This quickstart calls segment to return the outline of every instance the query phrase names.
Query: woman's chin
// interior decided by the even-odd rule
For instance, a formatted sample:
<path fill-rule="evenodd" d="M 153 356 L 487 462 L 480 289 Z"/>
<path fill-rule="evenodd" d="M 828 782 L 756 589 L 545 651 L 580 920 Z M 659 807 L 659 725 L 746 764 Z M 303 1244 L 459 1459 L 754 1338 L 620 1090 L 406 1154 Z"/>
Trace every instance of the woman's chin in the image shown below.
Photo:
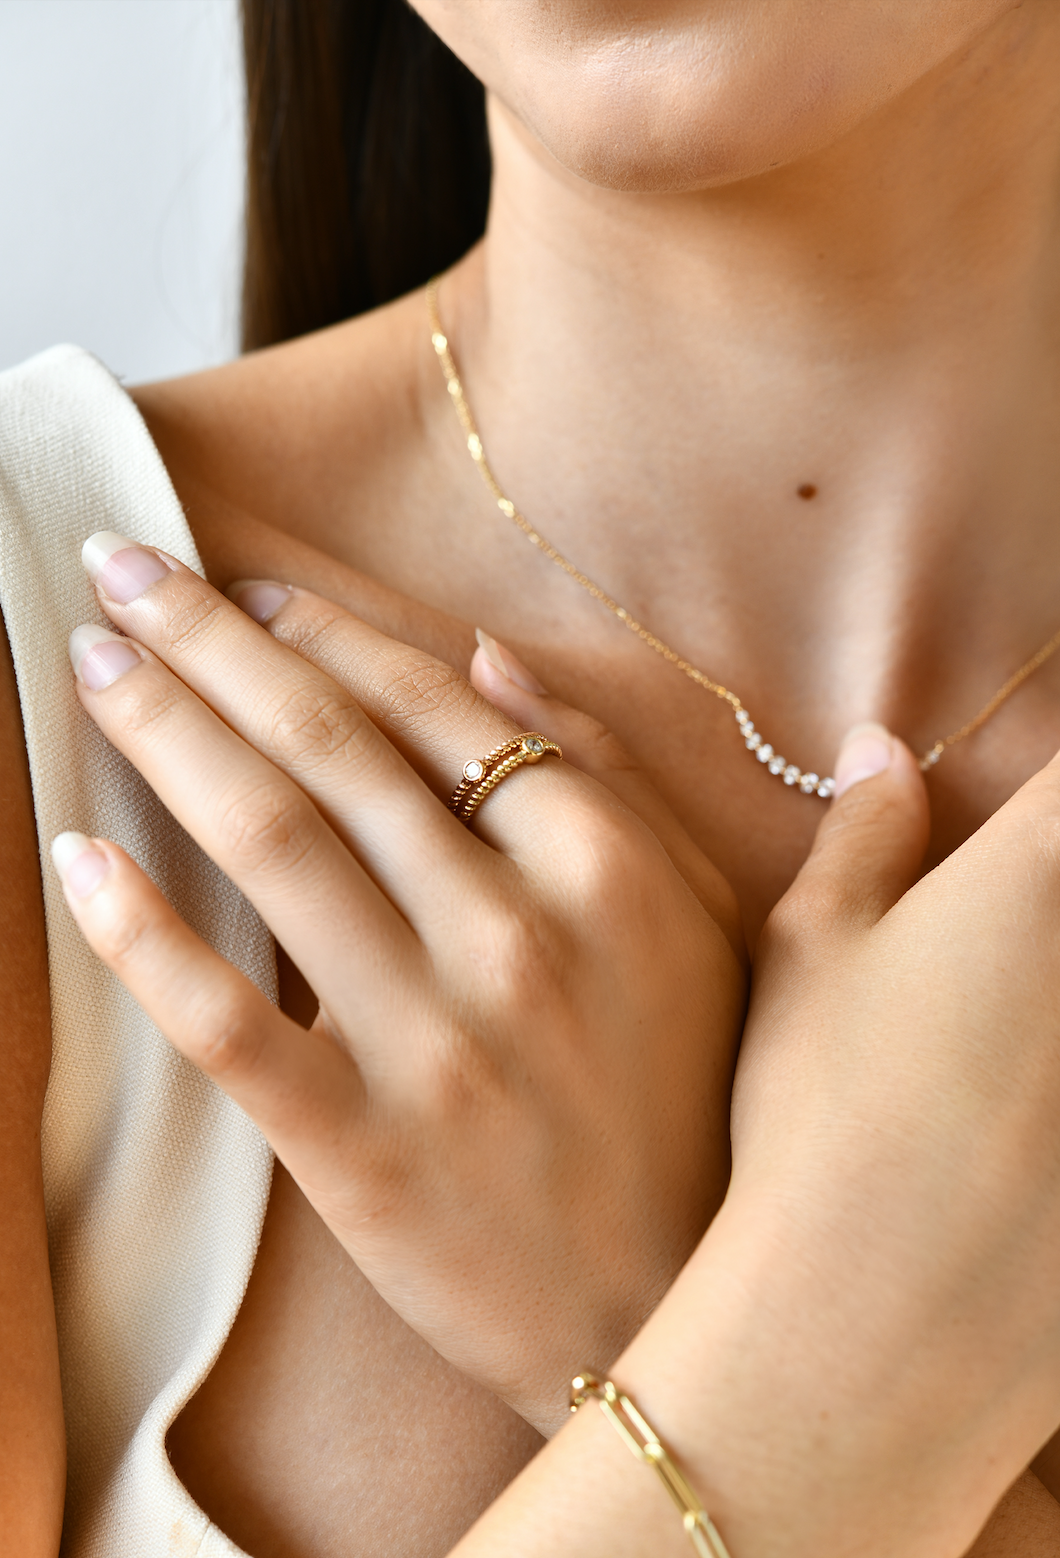
<path fill-rule="evenodd" d="M 592 184 L 625 191 L 682 192 L 746 180 L 822 151 L 940 69 L 964 61 L 975 73 L 1033 41 L 1033 19 L 1020 12 L 1019 0 L 949 0 L 933 8 L 917 0 L 886 0 L 866 10 L 843 0 L 660 0 L 646 21 L 642 5 L 565 0 L 413 0 L 426 21 L 562 166 Z"/>
<path fill-rule="evenodd" d="M 814 148 L 773 143 L 735 144 L 716 134 L 709 125 L 698 125 L 678 142 L 666 132 L 656 138 L 646 135 L 632 139 L 618 135 L 604 140 L 564 134 L 551 127 L 548 135 L 532 129 L 548 153 L 576 177 L 601 188 L 630 193 L 657 194 L 680 194 L 743 182 L 799 159 L 801 154 Z"/>
<path fill-rule="evenodd" d="M 519 100 L 506 112 L 499 104 L 501 115 L 520 126 L 524 140 L 535 145 L 576 177 L 599 187 L 631 193 L 676 194 L 734 184 L 787 165 L 824 148 L 844 135 L 860 117 L 849 106 L 830 98 L 824 82 L 807 83 L 797 101 L 776 99 L 749 112 L 741 93 L 739 104 L 726 100 L 726 93 L 707 94 L 699 82 L 683 101 L 678 94 L 653 93 L 650 99 L 600 87 L 592 112 L 587 111 L 583 92 L 575 113 L 566 112 L 569 93 Z"/>

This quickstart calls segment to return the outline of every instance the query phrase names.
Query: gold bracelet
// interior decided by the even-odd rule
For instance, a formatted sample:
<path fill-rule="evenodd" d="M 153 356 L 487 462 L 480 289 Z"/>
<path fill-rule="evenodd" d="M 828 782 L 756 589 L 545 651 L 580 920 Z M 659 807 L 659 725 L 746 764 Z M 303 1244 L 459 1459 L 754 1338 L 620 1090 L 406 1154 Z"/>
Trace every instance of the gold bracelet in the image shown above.
<path fill-rule="evenodd" d="M 720 1534 L 696 1495 L 656 1434 L 628 1397 L 610 1381 L 602 1381 L 590 1373 L 584 1371 L 571 1381 L 570 1409 L 573 1414 L 590 1398 L 596 1399 L 606 1417 L 635 1456 L 655 1469 L 682 1516 L 684 1528 L 699 1558 L 729 1558 L 729 1553 Z"/>

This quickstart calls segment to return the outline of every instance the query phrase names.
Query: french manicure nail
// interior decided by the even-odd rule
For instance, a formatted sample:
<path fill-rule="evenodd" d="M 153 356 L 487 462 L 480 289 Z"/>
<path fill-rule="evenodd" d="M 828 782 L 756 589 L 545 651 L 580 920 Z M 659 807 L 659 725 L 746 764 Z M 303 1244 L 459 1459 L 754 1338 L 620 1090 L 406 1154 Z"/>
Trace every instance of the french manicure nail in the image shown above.
<path fill-rule="evenodd" d="M 93 624 L 84 624 L 74 629 L 69 638 L 69 655 L 76 676 L 88 688 L 94 691 L 103 690 L 124 674 L 143 662 L 136 648 L 126 639 Z"/>
<path fill-rule="evenodd" d="M 229 585 L 226 594 L 239 608 L 261 625 L 268 623 L 291 598 L 292 592 L 288 586 L 269 580 L 239 580 Z"/>
<path fill-rule="evenodd" d="M 893 760 L 894 746 L 892 737 L 886 727 L 873 721 L 854 725 L 847 733 L 842 743 L 835 767 L 835 794 L 837 798 L 858 782 L 875 776 L 886 770 Z"/>
<path fill-rule="evenodd" d="M 78 832 L 69 831 L 61 833 L 54 838 L 51 845 L 52 860 L 63 884 L 75 898 L 84 898 L 90 895 L 109 872 L 110 864 L 107 858 L 88 837 Z"/>
<path fill-rule="evenodd" d="M 90 577 L 109 599 L 119 604 L 128 604 L 172 571 L 155 553 L 115 532 L 100 532 L 88 537 L 82 548 L 82 563 Z"/>
<path fill-rule="evenodd" d="M 545 695 L 547 690 L 513 653 L 487 634 L 481 628 L 476 628 L 476 638 L 479 646 L 494 669 L 524 690 L 537 695 Z"/>

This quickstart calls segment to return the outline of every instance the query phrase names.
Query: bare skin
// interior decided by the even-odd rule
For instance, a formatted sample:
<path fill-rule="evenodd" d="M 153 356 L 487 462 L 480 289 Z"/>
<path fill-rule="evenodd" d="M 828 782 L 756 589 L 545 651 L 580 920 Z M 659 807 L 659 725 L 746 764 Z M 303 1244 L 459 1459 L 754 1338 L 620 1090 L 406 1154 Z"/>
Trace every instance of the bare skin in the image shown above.
<path fill-rule="evenodd" d="M 1060 275 L 1056 239 L 1021 184 L 1051 178 L 1055 151 L 1040 126 L 1043 108 L 1006 149 L 1018 180 L 996 168 L 992 201 L 971 192 L 934 253 L 908 210 L 907 180 L 840 225 L 783 235 L 795 251 L 828 241 L 826 253 L 755 281 L 763 297 L 710 296 L 742 278 L 748 211 L 709 211 L 718 257 L 678 255 L 648 298 L 643 254 L 601 286 L 540 229 L 610 223 L 601 191 L 585 196 L 498 111 L 497 135 L 515 190 L 501 184 L 489 242 L 443 287 L 442 306 L 494 467 L 522 509 L 562 549 L 670 642 L 738 691 L 774 744 L 802 767 L 824 772 L 847 725 L 877 716 L 921 749 L 964 722 L 1056 626 L 1053 583 L 1060 571 L 1053 505 L 1060 463 L 1052 428 L 1058 407 L 1053 275 Z M 379 315 L 192 380 L 139 392 L 142 407 L 206 545 L 230 509 L 246 512 L 428 603 L 480 623 L 513 648 L 557 694 L 601 717 L 629 744 L 738 892 L 752 936 L 804 857 L 820 808 L 749 769 L 727 711 L 648 653 L 504 524 L 468 460 L 425 334 L 422 300 L 412 297 Z M 971 832 L 1060 745 L 1059 670 L 1051 666 L 933 775 L 934 862 Z M 824 198 L 801 167 L 783 173 L 792 187 L 760 219 L 794 218 Z M 948 247 L 987 252 L 981 273 L 952 284 Z M 859 290 L 836 306 L 836 275 L 858 274 Z M 658 340 L 697 343 L 674 365 Z M 742 338 L 725 337 L 728 307 L 738 307 Z M 574 358 L 569 314 L 589 340 Z M 796 495 L 807 480 L 819 489 L 810 503 Z M 851 171 L 828 167 L 829 187 Z M 859 280 L 872 264 L 867 304 Z M 753 363 L 768 353 L 768 380 Z"/>
<path fill-rule="evenodd" d="M 169 1449 L 178 1472 L 222 1528 L 257 1558 L 320 1558 L 353 1550 L 370 1557 L 409 1549 L 444 1554 L 542 1444 L 539 1435 L 491 1393 L 469 1382 L 394 1315 L 339 1247 L 278 1164 L 260 1250 L 248 1293 L 220 1362 L 172 1431 Z M 0 782 L 11 835 L 0 922 L 5 977 L 1 1013 L 8 1079 L 0 1122 L 0 1166 L 4 1207 L 4 1258 L 0 1265 L 0 1330 L 5 1360 L 0 1391 L 0 1426 L 5 1468 L 0 1484 L 0 1525 L 26 1558 L 55 1558 L 62 1524 L 65 1448 L 41 1177 L 40 1125 L 50 1050 L 47 954 L 36 833 L 13 667 L 0 625 Z M 405 630 L 420 614 L 422 635 L 458 658 L 461 627 L 423 613 L 320 559 L 321 581 L 352 591 L 360 607 Z M 311 1022 L 316 1001 L 281 953 L 282 1007 L 300 1021 Z M 243 545 L 234 529 L 227 555 L 243 569 L 271 553 L 254 531 Z M 298 552 L 280 537 L 281 558 L 294 564 Z"/>
<path fill-rule="evenodd" d="M 665 637 L 738 690 L 769 737 L 801 766 L 826 771 L 842 730 L 859 718 L 881 718 L 921 748 L 965 719 L 1051 630 L 1060 559 L 1051 506 L 1057 486 L 1056 230 L 1051 188 L 1060 137 L 1054 96 L 1057 24 L 1043 5 L 966 7 L 971 24 L 930 70 L 839 136 L 787 148 L 790 165 L 758 177 L 697 196 L 617 193 L 578 181 L 495 102 L 497 193 L 489 240 L 443 288 L 442 307 L 494 465 L 519 505 L 558 544 Z M 353 569 L 502 638 L 561 696 L 615 728 L 737 891 L 752 936 L 798 869 L 820 814 L 820 803 L 792 794 L 749 762 L 726 714 L 594 608 L 499 520 L 463 451 L 426 334 L 420 297 L 369 318 L 192 379 L 137 393 L 214 580 L 268 574 L 313 586 L 379 622 Z M 262 1399 L 255 1346 L 266 1356 L 275 1316 L 290 1266 L 260 1266 L 211 1409 L 209 1384 L 173 1438 L 181 1471 L 207 1508 L 263 1534 L 268 1482 L 313 1417 L 314 1403 L 292 1387 Z M 1060 671 L 1049 667 L 978 737 L 932 775 L 932 860 L 944 857 L 1060 746 Z M 336 1429 L 337 1462 L 261 1540 L 260 1555 L 333 1551 L 356 1536 L 329 1498 L 354 1427 Z M 261 1416 L 256 1465 L 239 1473 L 242 1515 L 210 1472 L 210 1412 Z M 349 1315 L 349 1351 L 381 1321 L 372 1296 L 321 1260 L 321 1302 Z M 982 1550 L 1023 1556 L 1055 1550 L 1019 1513 L 1039 1495 L 1030 1480 Z M 471 649 L 469 629 L 443 623 L 419 629 L 455 663 Z M 269 1219 L 279 1241 L 311 1237 L 275 1200 Z M 500 1481 L 532 1447 L 504 1430 Z M 451 1507 L 447 1531 L 472 1518 L 485 1483 Z M 422 1356 L 412 1338 L 392 1332 L 395 1370 Z M 440 1420 L 424 1459 L 440 1454 L 453 1425 Z"/>
<path fill-rule="evenodd" d="M 224 1531 L 255 1558 L 356 1554 L 372 1558 L 413 1551 L 445 1553 L 455 1544 L 477 1512 L 487 1507 L 542 1443 L 536 1432 L 493 1395 L 466 1379 L 406 1326 L 374 1291 L 309 1206 L 282 1166 L 277 1165 L 265 1231 L 246 1299 L 218 1365 L 170 1432 L 172 1464 Z"/>
<path fill-rule="evenodd" d="M 843 728 L 865 716 L 889 722 L 921 748 L 968 716 L 1055 625 L 1053 583 L 1060 569 L 1051 505 L 1060 457 L 1048 431 L 1057 408 L 1054 207 L 1041 194 L 1057 160 L 1049 20 L 1038 7 L 1028 19 L 1011 16 L 816 157 L 690 202 L 666 195 L 618 196 L 572 178 L 496 103 L 497 192 L 488 243 L 443 287 L 442 308 L 496 470 L 523 510 L 555 541 L 671 642 L 737 688 L 773 741 L 802 766 L 824 772 Z M 246 571 L 233 537 L 254 536 L 254 572 L 302 582 L 361 608 L 348 576 L 299 547 L 285 565 L 276 532 L 497 634 L 558 694 L 616 729 L 736 888 L 752 935 L 804 858 L 820 809 L 750 766 L 725 711 L 634 642 L 504 525 L 468 462 L 427 338 L 422 300 L 416 296 L 371 317 L 197 378 L 137 392 L 217 582 Z M 1049 666 L 976 738 L 932 775 L 932 861 L 946 855 L 1060 745 L 1060 672 Z M 903 170 L 882 188 L 858 175 L 880 161 Z M 978 90 L 1002 60 L 1008 77 L 992 94 Z M 275 564 L 263 561 L 259 521 L 272 530 Z M 606 270 L 582 263 L 608 240 Z M 948 190 L 947 221 L 939 222 L 938 188 Z M 796 495 L 807 480 L 819 489 L 809 503 Z"/>

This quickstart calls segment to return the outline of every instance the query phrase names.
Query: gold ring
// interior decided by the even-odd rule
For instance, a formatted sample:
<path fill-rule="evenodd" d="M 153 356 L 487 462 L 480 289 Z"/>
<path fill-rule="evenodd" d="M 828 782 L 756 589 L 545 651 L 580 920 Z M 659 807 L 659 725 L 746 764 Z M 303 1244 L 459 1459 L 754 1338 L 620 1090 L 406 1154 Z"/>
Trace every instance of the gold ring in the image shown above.
<path fill-rule="evenodd" d="M 499 746 L 482 758 L 471 759 L 464 765 L 462 780 L 447 803 L 448 807 L 458 818 L 466 823 L 481 803 L 499 784 L 519 767 L 525 764 L 533 765 L 550 753 L 562 759 L 562 752 L 559 746 L 538 732 L 525 732 Z"/>

